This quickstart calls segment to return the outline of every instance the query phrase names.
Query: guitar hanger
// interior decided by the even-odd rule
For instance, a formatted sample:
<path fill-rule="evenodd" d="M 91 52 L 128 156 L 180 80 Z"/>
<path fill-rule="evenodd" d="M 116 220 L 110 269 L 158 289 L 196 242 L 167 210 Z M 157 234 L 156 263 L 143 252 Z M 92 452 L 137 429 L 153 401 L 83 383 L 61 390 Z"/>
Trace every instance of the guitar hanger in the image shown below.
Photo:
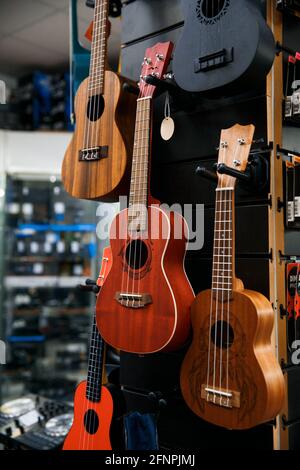
<path fill-rule="evenodd" d="M 268 184 L 269 180 L 269 162 L 261 153 L 256 153 L 252 155 L 251 154 L 247 168 L 244 172 L 229 167 L 223 163 L 213 165 L 215 170 L 214 172 L 203 167 L 199 166 L 196 169 L 196 174 L 216 183 L 218 182 L 217 173 L 234 177 L 242 186 L 247 192 L 260 192 L 264 190 Z M 238 161 L 237 166 L 238 168 Z"/>
<path fill-rule="evenodd" d="M 122 6 L 122 4 L 121 0 L 110 0 L 109 11 L 109 16 L 115 18 L 121 16 Z M 86 6 L 90 8 L 94 8 L 95 6 L 95 0 L 86 0 Z"/>

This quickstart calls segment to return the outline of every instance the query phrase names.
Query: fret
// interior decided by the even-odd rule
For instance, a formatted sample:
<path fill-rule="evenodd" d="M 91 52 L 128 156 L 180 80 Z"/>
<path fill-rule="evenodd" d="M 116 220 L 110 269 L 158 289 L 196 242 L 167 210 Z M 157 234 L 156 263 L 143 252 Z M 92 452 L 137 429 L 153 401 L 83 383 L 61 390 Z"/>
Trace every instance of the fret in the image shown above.
<path fill-rule="evenodd" d="M 212 290 L 222 291 L 226 290 L 225 291 L 231 292 L 233 290 L 231 289 L 222 287 L 218 288 L 219 287 L 213 287 Z"/>
<path fill-rule="evenodd" d="M 226 241 L 232 241 L 232 238 L 215 238 L 215 241 L 223 241 L 224 243 L 224 239 Z"/>

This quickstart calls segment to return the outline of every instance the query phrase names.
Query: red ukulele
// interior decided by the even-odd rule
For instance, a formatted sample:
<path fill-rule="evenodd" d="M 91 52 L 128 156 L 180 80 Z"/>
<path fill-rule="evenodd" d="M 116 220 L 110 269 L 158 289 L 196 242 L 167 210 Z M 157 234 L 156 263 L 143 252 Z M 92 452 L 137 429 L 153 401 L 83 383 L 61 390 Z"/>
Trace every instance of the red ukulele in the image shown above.
<path fill-rule="evenodd" d="M 76 389 L 74 401 L 74 421 L 70 431 L 65 440 L 63 450 L 111 450 L 110 430 L 113 414 L 113 400 L 110 392 L 107 387 L 102 386 L 103 366 L 105 344 L 98 332 L 96 324 L 96 318 L 94 317 L 89 355 L 88 372 L 87 380 L 80 383 Z M 105 279 L 111 267 L 111 254 L 110 247 L 104 248 L 101 270 L 97 284 L 102 287 Z"/>
<path fill-rule="evenodd" d="M 117 215 L 111 226 L 110 239 L 113 261 L 110 273 L 97 301 L 96 311 L 98 327 L 105 341 L 120 350 L 141 354 L 152 353 L 163 350 L 174 350 L 184 345 L 190 333 L 190 306 L 194 298 L 193 292 L 185 273 L 184 266 L 187 238 L 187 223 L 178 213 L 165 211 L 155 204 L 149 193 L 149 182 L 151 146 L 152 111 L 152 100 L 156 87 L 145 82 L 146 77 L 151 75 L 160 79 L 166 73 L 173 47 L 172 43 L 160 43 L 146 51 L 141 73 L 140 90 L 137 106 L 133 160 L 129 203 L 129 207 Z"/>

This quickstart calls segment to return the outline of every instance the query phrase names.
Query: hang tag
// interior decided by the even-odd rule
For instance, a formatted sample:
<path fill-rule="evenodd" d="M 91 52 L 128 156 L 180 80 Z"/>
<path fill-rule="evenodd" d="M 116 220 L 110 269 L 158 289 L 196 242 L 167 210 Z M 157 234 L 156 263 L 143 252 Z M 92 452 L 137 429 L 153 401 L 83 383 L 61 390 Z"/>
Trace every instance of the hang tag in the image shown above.
<path fill-rule="evenodd" d="M 175 131 L 175 125 L 174 121 L 171 116 L 169 94 L 167 93 L 165 104 L 164 116 L 165 116 L 162 122 L 160 131 L 162 139 L 166 141 L 170 140 L 172 138 Z"/>

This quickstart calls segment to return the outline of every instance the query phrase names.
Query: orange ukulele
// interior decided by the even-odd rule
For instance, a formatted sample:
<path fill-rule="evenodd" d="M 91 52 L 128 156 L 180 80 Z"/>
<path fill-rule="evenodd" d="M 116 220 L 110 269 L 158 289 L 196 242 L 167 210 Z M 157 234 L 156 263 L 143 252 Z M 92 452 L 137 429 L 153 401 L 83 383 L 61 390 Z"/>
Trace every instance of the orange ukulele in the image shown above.
<path fill-rule="evenodd" d="M 113 399 L 108 388 L 102 385 L 104 354 L 104 342 L 98 332 L 94 316 L 90 345 L 88 371 L 87 380 L 80 383 L 76 389 L 74 401 L 74 422 L 64 442 L 63 450 L 111 450 L 110 430 L 113 414 Z M 111 254 L 110 247 L 105 247 L 103 254 L 102 265 L 97 284 L 101 287 L 111 267 Z"/>
<path fill-rule="evenodd" d="M 105 70 L 107 54 L 108 18 L 108 6 L 109 0 L 95 0 L 95 4 L 90 68 L 89 77 L 83 81 L 78 90 L 75 101 L 76 127 L 74 134 L 64 158 L 62 169 L 62 180 L 65 188 L 73 197 L 85 199 L 104 199 L 109 201 L 117 199 L 119 195 L 128 191 L 134 129 L 134 115 L 136 107 L 136 96 L 123 91 L 124 78 L 109 70 Z"/>
<path fill-rule="evenodd" d="M 193 342 L 182 364 L 181 377 L 181 387 L 184 399 L 190 408 L 198 415 L 211 423 L 231 429 L 246 429 L 271 420 L 279 413 L 283 405 L 284 393 L 284 378 L 271 346 L 271 337 L 274 321 L 274 314 L 270 301 L 260 293 L 244 289 L 243 283 L 235 275 L 234 239 L 235 235 L 234 208 L 234 191 L 236 179 L 226 175 L 220 175 L 216 195 L 215 227 L 212 284 L 211 290 L 204 291 L 197 296 L 192 306 Z M 255 126 L 241 126 L 237 125 L 230 129 L 222 131 L 219 156 L 219 164 L 224 163 L 231 168 L 242 170 L 246 169 Z"/>
<path fill-rule="evenodd" d="M 186 276 L 183 265 L 186 251 L 186 241 L 187 225 L 184 219 L 177 213 L 164 210 L 154 205 L 149 193 L 149 173 L 151 149 L 152 101 L 156 86 L 148 85 L 144 78 L 150 75 L 160 78 L 166 73 L 173 47 L 172 42 L 158 44 L 151 48 L 147 49 L 142 69 L 136 119 L 135 136 L 129 207 L 117 215 L 111 226 L 110 239 L 113 259 L 112 268 L 96 304 L 97 324 L 101 334 L 107 343 L 120 350 L 143 354 L 164 350 L 173 350 L 182 346 L 186 341 L 190 332 L 190 306 L 194 298 L 194 294 Z"/>

